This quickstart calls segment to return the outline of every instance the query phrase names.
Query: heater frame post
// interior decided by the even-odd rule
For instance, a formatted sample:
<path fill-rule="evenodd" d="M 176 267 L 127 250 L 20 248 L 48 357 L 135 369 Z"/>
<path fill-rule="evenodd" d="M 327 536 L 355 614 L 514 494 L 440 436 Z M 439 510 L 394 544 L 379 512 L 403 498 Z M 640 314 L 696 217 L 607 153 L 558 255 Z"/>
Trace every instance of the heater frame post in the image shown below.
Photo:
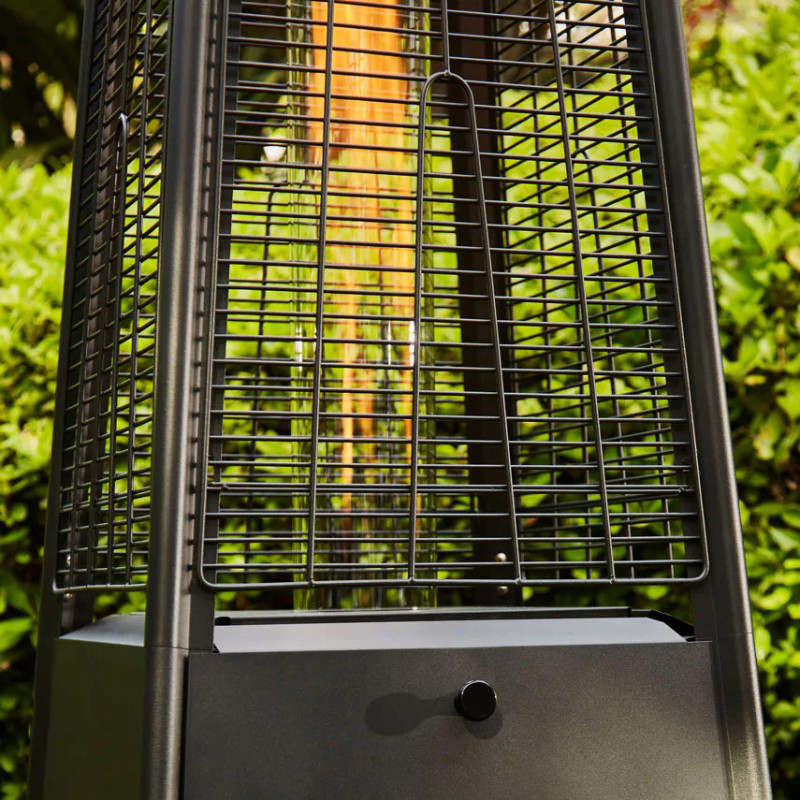
<path fill-rule="evenodd" d="M 452 17 L 446 28 L 456 34 L 450 46 L 452 60 L 459 65 L 454 71 L 471 87 L 475 100 L 477 137 L 481 150 L 499 151 L 495 141 L 499 135 L 482 132 L 498 128 L 493 102 L 492 73 L 498 63 L 491 53 L 492 43 L 479 38 L 465 40 L 464 35 L 476 32 L 490 13 L 492 0 L 450 0 L 444 8 Z M 454 195 L 464 198 L 469 192 L 471 160 L 480 161 L 480 172 L 484 179 L 483 191 L 493 200 L 497 202 L 497 183 L 484 178 L 497 178 L 497 163 L 470 150 L 472 145 L 470 131 L 460 129 L 459 114 L 467 115 L 462 86 L 450 79 L 448 83 L 449 123 L 453 129 L 453 171 L 460 176 L 453 179 Z M 477 210 L 455 203 L 454 215 L 459 225 L 456 229 L 457 243 L 465 249 L 487 247 L 492 256 L 494 291 L 501 299 L 508 294 L 506 265 L 501 263 L 502 235 L 498 231 L 502 222 L 498 203 L 486 203 L 487 223 L 485 232 L 481 231 Z M 477 393 L 465 397 L 465 412 L 481 420 L 468 423 L 473 429 L 469 435 L 473 442 L 469 447 L 470 461 L 474 463 L 503 463 L 503 438 L 499 396 L 488 399 Z M 472 534 L 486 541 L 477 546 L 473 559 L 490 565 L 498 554 L 513 562 L 512 550 L 517 548 L 515 541 L 501 526 L 499 535 L 494 516 L 473 522 Z M 474 591 L 474 604 L 480 606 L 514 606 L 522 604 L 522 589 L 511 578 L 506 586 L 477 586 Z M 506 496 L 490 496 L 481 500 L 486 511 L 506 514 L 509 518 L 517 514 L 516 504 L 512 505 Z M 504 481 L 502 469 L 471 467 L 472 481 L 490 483 Z M 460 275 L 459 290 L 466 296 L 480 293 L 485 277 Z M 474 353 L 467 350 L 464 357 L 485 368 L 492 365 L 492 350 L 481 348 Z M 498 578 L 510 575 L 501 561 L 492 566 L 480 568 L 481 577 Z M 482 326 L 461 322 L 462 334 L 466 340 L 473 340 Z M 506 300 L 499 299 L 497 313 L 502 320 L 509 320 L 513 315 Z M 501 348 L 508 344 L 509 326 L 498 326 L 497 334 Z M 476 316 L 471 300 L 461 300 L 463 317 Z M 471 253 L 465 256 L 463 251 L 458 254 L 459 269 L 466 269 Z M 506 417 L 514 417 L 514 402 L 506 400 Z M 519 426 L 512 419 L 507 424 L 511 432 Z M 499 440 L 499 444 L 487 444 L 482 437 Z M 476 379 L 467 371 L 464 383 Z M 464 50 L 468 46 L 473 50 L 467 59 Z M 486 344 L 490 344 L 492 336 L 485 336 Z M 496 421 L 487 421 L 486 417 L 496 417 Z M 509 431 L 509 438 L 519 438 Z M 481 241 L 488 234 L 489 242 Z"/>
<path fill-rule="evenodd" d="M 200 333 L 205 234 L 204 210 L 208 131 L 208 85 L 213 1 L 209 0 L 173 0 L 171 7 L 169 67 L 164 155 L 162 222 L 164 231 L 159 269 L 156 346 L 152 512 L 145 631 L 145 684 L 141 800 L 179 800 L 181 793 L 186 660 L 190 650 L 212 650 L 214 597 L 200 586 L 193 576 L 194 524 L 193 480 L 196 467 Z"/>
<path fill-rule="evenodd" d="M 57 562 L 61 470 L 65 421 L 66 391 L 71 323 L 71 305 L 65 302 L 62 311 L 52 444 L 52 450 L 44 544 L 34 686 L 35 706 L 31 733 L 28 778 L 28 797 L 32 800 L 43 800 L 48 731 L 50 715 L 55 641 L 64 630 L 71 627 L 71 610 L 76 600 L 75 594 L 61 595 L 54 592 Z M 91 69 L 91 48 L 82 44 L 78 81 L 77 106 L 79 110 L 73 146 L 73 161 L 64 282 L 64 297 L 70 296 L 74 281 L 75 252 L 77 247 L 79 198 L 82 181 L 82 149 L 86 124 L 85 110 L 88 100 L 88 88 Z M 81 43 L 90 42 L 95 17 L 96 0 L 86 0 Z M 87 600 L 93 602 L 92 593 L 87 593 Z"/>
<path fill-rule="evenodd" d="M 696 429 L 701 485 L 706 520 L 710 570 L 706 580 L 691 590 L 691 600 L 697 639 L 713 642 L 716 688 L 722 718 L 732 798 L 768 800 L 771 796 L 768 762 L 765 745 L 747 581 L 719 337 L 688 66 L 679 0 L 640 0 L 654 60 L 653 78 L 656 92 L 656 108 L 669 109 L 658 121 L 664 160 L 680 299 L 687 341 L 687 360 L 696 417 L 705 421 Z"/>

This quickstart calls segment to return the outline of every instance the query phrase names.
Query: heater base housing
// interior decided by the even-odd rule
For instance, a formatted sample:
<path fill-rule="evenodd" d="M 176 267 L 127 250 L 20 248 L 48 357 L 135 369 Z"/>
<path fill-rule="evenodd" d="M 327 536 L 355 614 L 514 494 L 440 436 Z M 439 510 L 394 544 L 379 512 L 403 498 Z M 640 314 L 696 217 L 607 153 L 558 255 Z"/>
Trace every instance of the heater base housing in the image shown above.
<path fill-rule="evenodd" d="M 407 613 L 386 621 L 379 613 L 349 616 L 351 621 L 319 613 L 253 617 L 233 615 L 217 619 L 214 653 L 190 653 L 187 660 L 183 797 L 187 800 L 279 798 L 283 800 L 343 800 L 351 798 L 466 800 L 547 798 L 551 800 L 721 800 L 729 795 L 709 643 L 686 640 L 663 621 L 620 611 L 592 617 Z M 144 677 L 143 616 L 114 617 L 59 639 L 56 646 L 46 797 L 64 800 L 138 800 Z M 497 710 L 483 722 L 468 721 L 455 710 L 454 697 L 468 680 L 485 680 L 497 693 Z"/>

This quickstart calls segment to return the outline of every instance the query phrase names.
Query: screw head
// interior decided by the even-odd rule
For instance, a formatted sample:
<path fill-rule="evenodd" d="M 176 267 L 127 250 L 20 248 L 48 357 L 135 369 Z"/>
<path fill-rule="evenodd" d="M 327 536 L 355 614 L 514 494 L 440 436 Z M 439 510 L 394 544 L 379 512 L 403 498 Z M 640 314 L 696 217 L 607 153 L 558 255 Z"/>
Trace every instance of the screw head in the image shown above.
<path fill-rule="evenodd" d="M 459 714 L 472 721 L 482 721 L 487 719 L 496 711 L 497 701 L 497 696 L 491 685 L 482 680 L 470 680 L 461 687 L 455 699 L 455 707 Z"/>

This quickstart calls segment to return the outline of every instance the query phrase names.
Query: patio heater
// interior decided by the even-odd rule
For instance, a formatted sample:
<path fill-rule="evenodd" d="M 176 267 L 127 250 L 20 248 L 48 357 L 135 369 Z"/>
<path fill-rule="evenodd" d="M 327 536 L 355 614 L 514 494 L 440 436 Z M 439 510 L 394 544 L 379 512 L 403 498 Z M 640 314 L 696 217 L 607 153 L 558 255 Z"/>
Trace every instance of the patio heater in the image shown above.
<path fill-rule="evenodd" d="M 87 0 L 32 744 L 31 798 L 185 800 L 276 798 L 764 799 L 770 797 L 679 4 L 673 0 Z M 660 586 L 661 611 L 632 607 L 640 586 Z M 105 615 L 110 605 L 124 612 L 133 593 L 146 590 L 146 612 Z M 683 602 L 692 625 L 666 615 Z"/>

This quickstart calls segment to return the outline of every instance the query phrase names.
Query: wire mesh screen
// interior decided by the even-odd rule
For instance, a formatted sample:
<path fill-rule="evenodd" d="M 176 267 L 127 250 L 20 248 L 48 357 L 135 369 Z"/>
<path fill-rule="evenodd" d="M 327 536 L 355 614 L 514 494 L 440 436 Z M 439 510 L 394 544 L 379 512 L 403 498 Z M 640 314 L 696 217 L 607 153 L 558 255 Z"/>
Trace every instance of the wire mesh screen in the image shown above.
<path fill-rule="evenodd" d="M 90 52 L 85 124 L 76 169 L 80 177 L 75 218 L 74 251 L 65 321 L 69 326 L 65 416 L 62 455 L 56 587 L 61 590 L 141 585 L 145 579 L 149 523 L 150 472 L 156 291 L 159 236 L 161 154 L 167 42 L 167 0 L 101 0 L 95 7 Z"/>
<path fill-rule="evenodd" d="M 211 299 L 210 390 L 204 429 L 202 579 L 213 588 L 437 584 L 689 581 L 703 576 L 705 560 L 692 429 L 645 25 L 639 0 L 429 0 L 410 4 L 394 0 L 237 0 L 228 11 L 219 115 L 222 150 L 216 221 L 217 266 Z"/>

